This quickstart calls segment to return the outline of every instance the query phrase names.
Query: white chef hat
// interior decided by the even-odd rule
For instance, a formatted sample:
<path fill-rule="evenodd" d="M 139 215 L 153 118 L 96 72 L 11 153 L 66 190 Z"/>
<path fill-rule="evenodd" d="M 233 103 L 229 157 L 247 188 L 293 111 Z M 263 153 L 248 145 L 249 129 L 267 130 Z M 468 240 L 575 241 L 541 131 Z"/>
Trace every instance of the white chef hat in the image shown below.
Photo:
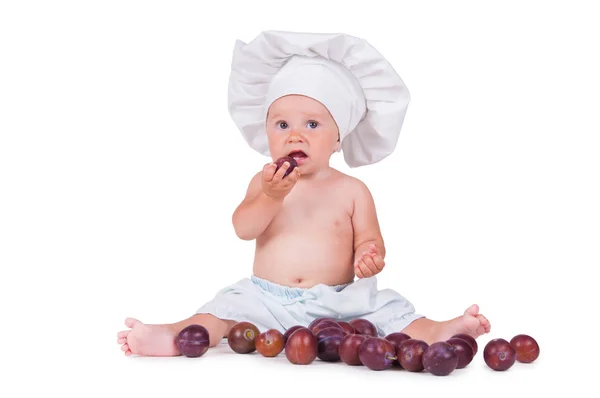
<path fill-rule="evenodd" d="M 268 107 L 277 99 L 288 94 L 301 94 L 318 100 L 328 109 L 339 128 L 341 147 L 346 163 L 352 168 L 378 162 L 393 152 L 397 142 L 410 98 L 408 90 L 400 77 L 386 59 L 365 40 L 345 34 L 334 34 L 264 31 L 248 44 L 238 40 L 235 44 L 228 93 L 228 106 L 231 116 L 249 145 L 261 154 L 269 156 L 269 150 L 265 124 Z"/>

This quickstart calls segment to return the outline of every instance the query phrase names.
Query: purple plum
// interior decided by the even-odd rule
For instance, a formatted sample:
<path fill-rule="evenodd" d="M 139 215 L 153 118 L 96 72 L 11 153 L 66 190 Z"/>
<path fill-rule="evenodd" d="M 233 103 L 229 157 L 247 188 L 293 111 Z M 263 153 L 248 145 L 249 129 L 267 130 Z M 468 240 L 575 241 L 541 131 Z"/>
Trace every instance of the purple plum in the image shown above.
<path fill-rule="evenodd" d="M 395 347 L 388 341 L 379 337 L 367 337 L 359 348 L 359 358 L 362 364 L 372 370 L 376 370 L 378 371 L 387 369 L 393 367 L 393 362 L 397 359 Z"/>
<path fill-rule="evenodd" d="M 341 360 L 346 364 L 355 366 L 363 364 L 360 360 L 359 353 L 360 346 L 368 337 L 364 335 L 354 334 L 347 334 L 343 339 L 340 345 L 339 350 L 339 355 Z"/>
<path fill-rule="evenodd" d="M 339 348 L 343 339 L 346 335 L 342 328 L 329 327 L 329 328 L 320 329 L 316 335 L 318 343 L 317 357 L 323 361 L 330 362 L 340 361 Z M 324 322 L 320 324 L 326 323 Z"/>
<path fill-rule="evenodd" d="M 179 333 L 176 339 L 176 344 L 181 354 L 187 357 L 194 358 L 202 356 L 208 350 L 210 341 L 208 331 L 203 325 L 193 324 L 182 329 Z"/>
<path fill-rule="evenodd" d="M 452 345 L 444 341 L 440 341 L 433 343 L 424 351 L 422 359 L 424 370 L 436 376 L 446 376 L 453 372 L 456 368 L 458 363 L 458 357 L 453 348 Z"/>
<path fill-rule="evenodd" d="M 357 334 L 360 334 L 374 337 L 378 337 L 377 329 L 373 323 L 365 319 L 361 318 L 350 320 L 349 324 L 355 328 Z"/>

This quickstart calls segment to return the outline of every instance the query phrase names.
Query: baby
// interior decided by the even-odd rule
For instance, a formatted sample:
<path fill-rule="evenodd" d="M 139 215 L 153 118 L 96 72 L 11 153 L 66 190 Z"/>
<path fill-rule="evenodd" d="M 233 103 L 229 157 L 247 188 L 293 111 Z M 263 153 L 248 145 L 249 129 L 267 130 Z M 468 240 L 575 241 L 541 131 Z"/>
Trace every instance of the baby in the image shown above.
<path fill-rule="evenodd" d="M 237 44 L 230 87 L 230 111 L 251 146 L 274 159 L 291 155 L 299 165 L 284 177 L 290 165 L 286 162 L 278 171 L 274 162 L 269 162 L 251 179 L 245 196 L 232 215 L 233 225 L 238 238 L 257 241 L 252 276 L 219 291 L 213 300 L 205 304 L 190 317 L 174 324 L 151 325 L 132 318 L 124 320 L 128 330 L 118 332 L 117 341 L 126 355 L 161 356 L 179 355 L 174 339 L 185 326 L 200 323 L 209 331 L 211 348 L 218 344 L 236 322 L 250 321 L 263 331 L 274 327 L 282 332 L 295 325 L 305 326 L 318 317 L 330 317 L 342 320 L 366 318 L 376 325 L 380 337 L 398 331 L 429 343 L 445 340 L 458 333 L 466 333 L 476 338 L 490 331 L 490 324 L 474 304 L 456 318 L 439 322 L 417 314 L 409 301 L 393 290 L 377 290 L 376 276 L 384 268 L 386 251 L 371 193 L 364 183 L 331 167 L 331 156 L 343 148 L 346 161 L 353 166 L 368 164 L 381 159 L 394 149 L 388 145 L 398 134 L 409 97 L 401 81 L 389 64 L 367 43 L 351 36 L 278 32 L 265 32 L 249 45 Z M 342 55 L 341 61 L 357 60 L 355 75 L 331 59 L 332 49 Z M 368 67 L 377 68 L 381 87 L 394 92 L 393 97 L 371 90 L 376 83 Z M 263 87 L 263 91 L 249 90 L 248 86 Z M 275 60 L 281 61 L 280 68 L 274 68 Z M 279 57 L 280 52 L 287 54 L 286 60 Z M 386 121 L 385 112 L 393 116 Z"/>

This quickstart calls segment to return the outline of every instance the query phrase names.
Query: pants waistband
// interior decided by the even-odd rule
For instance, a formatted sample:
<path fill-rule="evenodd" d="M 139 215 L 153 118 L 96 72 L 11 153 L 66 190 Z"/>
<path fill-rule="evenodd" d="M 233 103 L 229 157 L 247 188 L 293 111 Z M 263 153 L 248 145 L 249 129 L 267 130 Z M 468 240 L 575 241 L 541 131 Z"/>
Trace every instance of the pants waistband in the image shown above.
<path fill-rule="evenodd" d="M 302 296 L 305 291 L 309 289 L 306 288 L 290 287 L 277 284 L 261 278 L 251 275 L 251 281 L 263 289 L 277 296 L 284 297 L 291 299 L 297 298 Z M 329 287 L 337 292 L 338 292 L 344 289 L 344 288 L 350 284 L 344 284 L 331 286 Z"/>

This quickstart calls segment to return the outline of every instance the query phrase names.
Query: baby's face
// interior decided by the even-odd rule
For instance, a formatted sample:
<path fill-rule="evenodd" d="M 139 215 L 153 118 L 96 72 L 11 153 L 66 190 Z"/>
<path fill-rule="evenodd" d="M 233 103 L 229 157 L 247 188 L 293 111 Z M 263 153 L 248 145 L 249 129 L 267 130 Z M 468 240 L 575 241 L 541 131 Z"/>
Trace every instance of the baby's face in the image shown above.
<path fill-rule="evenodd" d="M 288 95 L 278 99 L 271 104 L 266 121 L 266 128 L 271 155 L 274 161 L 283 156 L 289 155 L 295 158 L 302 173 L 310 173 L 328 166 L 331 155 L 337 150 L 339 133 L 337 125 L 326 107 L 314 99 L 300 95 Z"/>

